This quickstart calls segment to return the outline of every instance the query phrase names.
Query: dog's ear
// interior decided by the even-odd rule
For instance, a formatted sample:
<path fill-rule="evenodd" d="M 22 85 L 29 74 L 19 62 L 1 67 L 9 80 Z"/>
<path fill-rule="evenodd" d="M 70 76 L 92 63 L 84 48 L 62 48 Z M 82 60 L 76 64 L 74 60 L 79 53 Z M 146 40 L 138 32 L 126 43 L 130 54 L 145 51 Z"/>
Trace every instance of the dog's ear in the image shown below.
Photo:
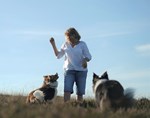
<path fill-rule="evenodd" d="M 93 84 L 94 84 L 99 80 L 99 76 L 94 73 L 93 74 Z"/>
<path fill-rule="evenodd" d="M 56 81 L 59 77 L 57 72 L 55 75 L 55 76 Z"/>
<path fill-rule="evenodd" d="M 105 79 L 109 80 L 108 76 L 107 71 L 106 71 L 102 74 L 101 79 Z"/>
<path fill-rule="evenodd" d="M 99 78 L 99 76 L 97 74 L 93 73 L 93 78 Z"/>
<path fill-rule="evenodd" d="M 59 77 L 57 72 L 56 74 L 52 75 L 49 76 L 51 82 L 52 81 L 56 81 Z"/>
<path fill-rule="evenodd" d="M 58 73 L 54 74 L 57 76 L 58 76 Z"/>

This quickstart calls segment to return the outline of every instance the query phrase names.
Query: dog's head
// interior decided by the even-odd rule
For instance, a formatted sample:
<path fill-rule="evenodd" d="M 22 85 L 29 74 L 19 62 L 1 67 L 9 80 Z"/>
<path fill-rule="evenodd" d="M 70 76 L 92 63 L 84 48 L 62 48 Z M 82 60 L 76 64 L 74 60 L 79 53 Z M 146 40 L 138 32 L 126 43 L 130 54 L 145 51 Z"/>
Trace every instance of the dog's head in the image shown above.
<path fill-rule="evenodd" d="M 59 78 L 58 73 L 54 74 L 56 75 L 47 75 L 43 76 L 44 80 L 44 85 L 50 85 L 52 83 L 56 83 L 58 78 Z"/>
<path fill-rule="evenodd" d="M 96 75 L 98 74 L 93 73 L 93 83 L 94 85 L 97 81 L 102 80 L 109 80 L 108 76 L 107 71 L 105 72 L 100 76 Z"/>
<path fill-rule="evenodd" d="M 98 74 L 93 73 L 93 92 L 95 93 L 97 89 L 98 86 L 103 83 L 109 80 L 108 76 L 107 71 L 105 72 L 100 76 L 96 75 Z"/>

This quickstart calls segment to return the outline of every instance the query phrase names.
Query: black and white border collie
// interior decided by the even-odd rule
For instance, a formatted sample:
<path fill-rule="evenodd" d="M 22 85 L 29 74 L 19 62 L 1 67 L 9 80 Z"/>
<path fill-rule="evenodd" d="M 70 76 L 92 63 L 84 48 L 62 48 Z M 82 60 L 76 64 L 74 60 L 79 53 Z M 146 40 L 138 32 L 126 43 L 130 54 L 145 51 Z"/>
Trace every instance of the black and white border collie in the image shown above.
<path fill-rule="evenodd" d="M 106 72 L 100 76 L 100 77 L 94 73 L 93 74 L 93 89 L 95 96 L 96 102 L 101 111 L 107 110 L 110 109 L 108 110 L 112 109 L 115 110 L 119 108 L 123 108 L 126 109 L 132 106 L 133 104 L 133 100 L 134 102 L 133 96 L 134 92 L 133 89 L 127 89 L 125 92 L 123 87 L 118 81 L 114 80 L 109 80 L 107 72 Z"/>
<path fill-rule="evenodd" d="M 59 77 L 57 73 L 54 75 L 47 75 L 43 76 L 44 80 L 42 87 L 38 88 L 39 89 L 33 90 L 32 93 L 31 91 L 27 97 L 26 102 L 27 103 L 44 103 L 44 102 L 53 100 L 57 94 L 57 88 L 58 84 L 57 80 Z"/>

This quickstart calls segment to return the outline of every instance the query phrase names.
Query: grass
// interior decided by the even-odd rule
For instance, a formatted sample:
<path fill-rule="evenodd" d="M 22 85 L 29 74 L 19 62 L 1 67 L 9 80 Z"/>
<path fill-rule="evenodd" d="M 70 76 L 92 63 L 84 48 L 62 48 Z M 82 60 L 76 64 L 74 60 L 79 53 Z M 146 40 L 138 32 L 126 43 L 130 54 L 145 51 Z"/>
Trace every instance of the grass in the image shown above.
<path fill-rule="evenodd" d="M 68 103 L 64 103 L 62 97 L 57 97 L 53 103 L 41 104 L 26 104 L 25 101 L 26 97 L 25 97 L 21 95 L 16 96 L 12 95 L 5 95 L 1 94 L 0 97 L 0 118 L 150 118 L 150 100 L 146 98 L 143 98 L 135 100 L 135 102 L 134 106 L 126 111 L 122 109 L 120 109 L 114 112 L 112 111 L 108 111 L 100 112 L 96 105 L 94 101 L 94 99 L 85 99 L 83 103 L 81 104 L 80 104 L 74 100 L 70 100 L 72 101 Z"/>

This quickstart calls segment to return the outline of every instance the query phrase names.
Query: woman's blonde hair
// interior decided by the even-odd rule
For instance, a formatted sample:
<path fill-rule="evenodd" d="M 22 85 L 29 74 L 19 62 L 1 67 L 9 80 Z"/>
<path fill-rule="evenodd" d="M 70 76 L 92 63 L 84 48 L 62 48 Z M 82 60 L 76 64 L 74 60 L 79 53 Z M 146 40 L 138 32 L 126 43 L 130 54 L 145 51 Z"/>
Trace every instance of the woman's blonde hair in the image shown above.
<path fill-rule="evenodd" d="M 67 30 L 66 29 L 65 35 L 74 37 L 76 39 L 80 40 L 81 37 L 75 28 L 72 27 L 70 28 Z"/>

